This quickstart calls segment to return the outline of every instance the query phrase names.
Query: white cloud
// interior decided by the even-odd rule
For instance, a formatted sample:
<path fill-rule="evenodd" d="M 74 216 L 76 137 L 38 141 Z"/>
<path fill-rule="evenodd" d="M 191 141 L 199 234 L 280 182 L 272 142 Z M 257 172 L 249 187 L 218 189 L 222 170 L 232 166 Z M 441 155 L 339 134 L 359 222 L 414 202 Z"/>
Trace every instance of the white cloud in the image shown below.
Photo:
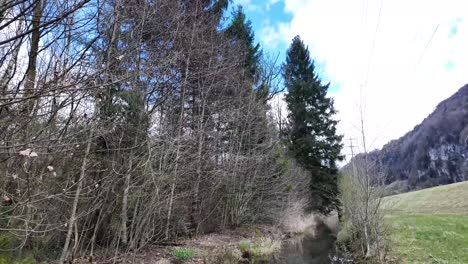
<path fill-rule="evenodd" d="M 286 36 L 292 38 L 291 32 L 289 29 L 289 24 L 285 23 L 279 23 L 275 25 L 272 25 L 267 21 L 263 24 L 268 25 L 263 28 L 259 34 L 259 38 L 262 40 L 262 44 L 266 46 L 268 48 L 273 49 L 277 48 L 280 43 L 283 42 Z"/>
<path fill-rule="evenodd" d="M 358 138 L 357 126 L 359 113 L 358 108 L 362 97 L 365 108 L 366 132 L 372 148 L 379 148 L 390 140 L 398 138 L 410 130 L 432 112 L 437 104 L 454 93 L 463 85 L 468 82 L 466 71 L 468 67 L 468 34 L 468 2 L 455 0 L 440 1 L 436 0 L 366 0 L 285 0 L 285 10 L 294 16 L 290 23 L 264 29 L 259 36 L 266 45 L 274 45 L 279 41 L 290 42 L 292 36 L 300 35 L 309 47 L 313 57 L 317 62 L 326 64 L 325 73 L 334 83 L 340 83 L 340 90 L 331 94 L 335 99 L 335 106 L 339 112 L 338 117 L 341 121 L 339 128 L 346 138 Z M 368 73 L 368 62 L 371 66 Z"/>

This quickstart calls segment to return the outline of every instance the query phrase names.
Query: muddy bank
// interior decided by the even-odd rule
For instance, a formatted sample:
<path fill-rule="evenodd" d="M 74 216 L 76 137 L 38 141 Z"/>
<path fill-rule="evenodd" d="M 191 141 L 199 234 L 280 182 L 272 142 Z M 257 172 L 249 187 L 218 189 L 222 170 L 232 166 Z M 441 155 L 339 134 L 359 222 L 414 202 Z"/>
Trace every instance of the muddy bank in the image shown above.
<path fill-rule="evenodd" d="M 217 233 L 203 235 L 193 239 L 187 239 L 176 241 L 172 243 L 155 245 L 149 245 L 145 248 L 137 252 L 124 254 L 105 259 L 104 258 L 96 259 L 96 263 L 149 263 L 155 264 L 182 263 L 190 264 L 195 263 L 238 263 L 251 256 L 245 256 L 245 251 L 242 247 L 243 243 L 252 247 L 263 244 L 263 251 L 271 250 L 271 254 L 281 249 L 281 242 L 289 236 L 280 227 L 274 226 L 261 225 L 261 226 L 248 227 L 238 228 L 234 230 L 227 230 Z M 176 256 L 175 251 L 180 249 L 187 250 L 187 252 L 193 252 L 193 257 L 186 260 L 182 260 Z"/>
<path fill-rule="evenodd" d="M 186 239 L 177 241 L 169 245 L 150 245 L 138 252 L 118 255 L 111 258 L 97 260 L 97 263 L 152 263 L 156 264 L 181 263 L 227 263 L 310 263 L 308 262 L 284 262 L 284 257 L 290 254 L 292 259 L 303 255 L 293 247 L 301 246 L 306 255 L 312 252 L 318 252 L 317 259 L 322 260 L 328 257 L 328 252 L 333 246 L 335 234 L 338 227 L 338 218 L 335 213 L 327 217 L 316 215 L 310 215 L 286 219 L 278 226 L 259 225 L 251 227 L 244 227 L 201 236 L 193 239 Z M 177 251 L 189 254 L 189 259 L 183 259 Z M 327 262 L 309 262 L 312 263 L 325 263 Z"/>

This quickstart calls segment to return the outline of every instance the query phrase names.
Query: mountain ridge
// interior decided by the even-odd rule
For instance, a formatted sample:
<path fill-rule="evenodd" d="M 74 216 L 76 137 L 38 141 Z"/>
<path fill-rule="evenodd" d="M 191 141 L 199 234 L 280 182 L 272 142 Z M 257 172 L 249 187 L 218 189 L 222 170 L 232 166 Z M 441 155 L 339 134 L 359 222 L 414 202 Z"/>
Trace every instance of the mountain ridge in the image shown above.
<path fill-rule="evenodd" d="M 379 163 L 385 177 L 385 183 L 390 186 L 403 182 L 398 188 L 404 191 L 424 188 L 468 180 L 468 84 L 466 84 L 453 95 L 439 103 L 433 112 L 411 130 L 401 137 L 390 141 L 379 150 L 368 153 L 368 160 Z M 362 159 L 365 155 L 359 154 L 353 159 Z M 347 170 L 350 166 L 345 166 L 342 170 Z"/>

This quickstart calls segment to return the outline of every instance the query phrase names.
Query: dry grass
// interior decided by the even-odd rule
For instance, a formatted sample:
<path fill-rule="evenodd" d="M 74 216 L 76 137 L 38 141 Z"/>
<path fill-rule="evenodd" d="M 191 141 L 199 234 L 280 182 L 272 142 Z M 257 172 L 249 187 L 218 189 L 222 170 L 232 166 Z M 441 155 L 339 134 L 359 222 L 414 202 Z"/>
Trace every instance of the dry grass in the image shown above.
<path fill-rule="evenodd" d="M 281 240 L 277 239 L 274 239 L 268 237 L 260 239 L 259 243 L 253 246 L 252 251 L 253 255 L 257 257 L 265 256 L 269 256 L 278 251 L 281 249 L 281 244 L 282 244 Z"/>
<path fill-rule="evenodd" d="M 254 257 L 263 257 L 270 256 L 281 249 L 282 241 L 279 239 L 274 239 L 270 237 L 263 237 L 256 241 L 243 241 L 239 243 L 239 248 L 241 252 L 248 252 Z"/>
<path fill-rule="evenodd" d="M 315 216 L 313 214 L 303 215 L 304 209 L 304 202 L 295 202 L 288 207 L 283 216 L 280 222 L 282 230 L 286 233 L 294 234 L 299 233 L 303 233 L 309 230 L 314 230 L 310 227 L 314 227 L 317 224 Z"/>
<path fill-rule="evenodd" d="M 298 233 L 302 233 L 310 229 L 312 230 L 311 226 L 312 227 L 316 225 L 315 215 L 311 214 L 309 215 L 293 215 L 285 216 L 281 222 L 281 226 L 283 230 L 287 233 L 291 233 L 293 234 Z"/>
<path fill-rule="evenodd" d="M 320 215 L 316 216 L 316 221 L 320 221 L 322 223 L 333 232 L 338 232 L 339 222 L 338 214 L 335 210 L 328 215 Z"/>

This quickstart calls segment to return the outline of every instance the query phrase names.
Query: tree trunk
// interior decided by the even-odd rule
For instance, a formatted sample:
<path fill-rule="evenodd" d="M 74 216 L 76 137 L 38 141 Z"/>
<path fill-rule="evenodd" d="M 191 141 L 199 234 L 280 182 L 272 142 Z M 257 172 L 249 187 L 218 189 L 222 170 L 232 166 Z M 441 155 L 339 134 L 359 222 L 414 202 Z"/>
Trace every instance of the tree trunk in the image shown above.
<path fill-rule="evenodd" d="M 73 228 L 76 220 L 77 210 L 83 183 L 86 175 L 87 164 L 88 164 L 92 140 L 94 132 L 93 127 L 91 127 L 90 133 L 87 144 L 83 159 L 80 170 L 80 174 L 75 193 L 71 214 L 68 223 L 68 229 L 65 242 L 59 263 L 63 264 L 66 259 L 68 254 L 68 250 L 73 232 Z M 77 239 L 79 238 L 74 238 Z"/>
<path fill-rule="evenodd" d="M 128 197 L 130 185 L 132 169 L 132 160 L 130 156 L 129 161 L 129 169 L 126 175 L 122 202 L 121 222 L 122 226 L 122 231 L 121 229 L 122 235 L 122 243 L 126 246 L 128 242 L 127 226 L 128 218 Z"/>
<path fill-rule="evenodd" d="M 188 55 L 185 64 L 184 77 L 182 85 L 181 98 L 180 106 L 181 110 L 179 118 L 178 126 L 177 139 L 176 137 L 177 143 L 176 152 L 174 173 L 173 178 L 173 182 L 171 186 L 171 191 L 170 195 L 168 213 L 166 226 L 165 231 L 165 239 L 169 239 L 170 220 L 171 218 L 174 200 L 174 194 L 176 185 L 176 181 L 178 170 L 178 164 L 180 156 L 181 141 L 183 130 L 183 123 L 185 111 L 186 90 L 188 82 L 189 70 L 189 66 L 191 62 L 190 55 L 192 51 L 192 48 L 195 35 L 195 31 L 196 23 L 194 23 L 192 28 L 192 32 L 190 41 L 190 45 L 188 48 Z"/>
<path fill-rule="evenodd" d="M 42 0 L 38 0 L 33 10 L 32 27 L 33 29 L 31 37 L 31 43 L 29 55 L 28 67 L 26 73 L 26 78 L 24 86 L 25 93 L 24 95 L 26 98 L 31 97 L 34 95 L 35 82 L 37 73 L 37 60 L 39 48 L 40 35 L 41 33 L 40 29 L 40 25 L 42 14 Z M 32 98 L 28 99 L 30 100 L 26 100 L 26 106 L 24 110 L 25 115 L 29 115 L 32 111 L 36 100 L 32 100 Z"/>

